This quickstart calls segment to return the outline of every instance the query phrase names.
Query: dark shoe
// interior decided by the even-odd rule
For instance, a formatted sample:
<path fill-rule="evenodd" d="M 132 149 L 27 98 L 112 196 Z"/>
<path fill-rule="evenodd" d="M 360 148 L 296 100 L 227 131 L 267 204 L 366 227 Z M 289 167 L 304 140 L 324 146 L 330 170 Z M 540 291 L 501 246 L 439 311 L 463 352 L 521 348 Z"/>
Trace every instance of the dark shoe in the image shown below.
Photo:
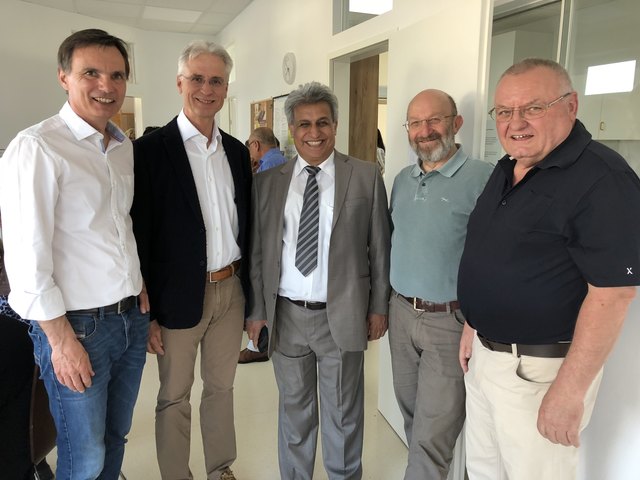
<path fill-rule="evenodd" d="M 220 480 L 236 480 L 236 478 L 233 473 L 231 469 L 227 466 L 222 472 L 220 478 Z M 257 353 L 255 352 L 250 352 L 253 353 Z"/>
<path fill-rule="evenodd" d="M 246 348 L 241 351 L 239 355 L 239 359 L 238 364 L 244 364 L 258 362 L 263 362 L 268 361 L 268 352 L 256 352 L 252 351 Z"/>
<path fill-rule="evenodd" d="M 55 477 L 45 458 L 39 464 L 35 466 L 32 473 L 28 478 L 38 480 L 55 480 Z"/>

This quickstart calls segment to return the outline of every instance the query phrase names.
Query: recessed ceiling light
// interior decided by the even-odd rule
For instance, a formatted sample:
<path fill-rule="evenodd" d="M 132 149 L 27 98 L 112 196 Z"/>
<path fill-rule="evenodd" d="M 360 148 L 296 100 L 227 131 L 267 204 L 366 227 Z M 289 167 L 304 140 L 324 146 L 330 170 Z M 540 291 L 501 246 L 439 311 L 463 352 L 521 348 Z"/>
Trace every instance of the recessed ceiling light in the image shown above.
<path fill-rule="evenodd" d="M 177 22 L 192 23 L 198 20 L 202 13 L 199 11 L 183 10 L 149 6 L 144 7 L 142 18 L 149 20 L 156 20 Z"/>

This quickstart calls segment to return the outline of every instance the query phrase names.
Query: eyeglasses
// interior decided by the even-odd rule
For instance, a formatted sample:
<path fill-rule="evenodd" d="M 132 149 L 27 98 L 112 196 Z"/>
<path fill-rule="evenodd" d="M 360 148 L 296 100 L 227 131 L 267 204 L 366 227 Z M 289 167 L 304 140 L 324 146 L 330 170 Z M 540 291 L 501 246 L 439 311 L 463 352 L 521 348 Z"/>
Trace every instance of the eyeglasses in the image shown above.
<path fill-rule="evenodd" d="M 451 118 L 458 115 L 453 115 L 439 116 L 435 116 L 427 119 L 408 121 L 403 124 L 408 132 L 413 132 L 419 130 L 425 122 L 429 127 L 435 127 L 441 124 L 444 119 Z"/>
<path fill-rule="evenodd" d="M 181 74 L 180 76 L 189 81 L 192 86 L 200 88 L 204 86 L 205 82 L 212 88 L 216 89 L 224 87 L 227 83 L 225 79 L 221 77 L 214 76 L 209 78 L 208 80 L 204 77 L 200 75 L 195 75 L 187 76 Z"/>
<path fill-rule="evenodd" d="M 488 113 L 491 118 L 500 123 L 505 123 L 511 121 L 515 111 L 519 111 L 521 118 L 528 120 L 544 117 L 550 107 L 572 94 L 574 92 L 568 92 L 547 104 L 532 104 L 521 107 L 493 107 Z"/>

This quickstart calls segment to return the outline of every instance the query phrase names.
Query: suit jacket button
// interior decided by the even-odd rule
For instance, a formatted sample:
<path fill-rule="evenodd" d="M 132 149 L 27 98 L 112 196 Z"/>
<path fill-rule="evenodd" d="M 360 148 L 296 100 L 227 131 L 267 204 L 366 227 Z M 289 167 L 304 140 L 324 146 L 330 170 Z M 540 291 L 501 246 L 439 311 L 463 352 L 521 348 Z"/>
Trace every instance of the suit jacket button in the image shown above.
<path fill-rule="evenodd" d="M 199 263 L 200 266 L 205 266 L 206 262 L 203 260 L 202 259 Z"/>

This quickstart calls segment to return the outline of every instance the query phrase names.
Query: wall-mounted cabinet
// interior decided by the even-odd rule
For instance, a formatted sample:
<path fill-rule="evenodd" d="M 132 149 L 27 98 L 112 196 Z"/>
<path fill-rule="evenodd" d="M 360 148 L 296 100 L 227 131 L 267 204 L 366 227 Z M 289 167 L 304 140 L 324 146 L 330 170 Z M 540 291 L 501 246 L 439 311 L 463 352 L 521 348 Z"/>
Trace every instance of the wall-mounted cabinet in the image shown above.
<path fill-rule="evenodd" d="M 575 0 L 573 10 L 572 37 L 569 42 L 568 68 L 579 96 L 578 116 L 592 134 L 593 138 L 601 140 L 640 140 L 640 87 L 639 83 L 640 71 L 640 30 L 637 25 L 640 14 L 640 3 L 636 0 Z M 633 60 L 637 61 L 633 92 L 585 95 L 586 78 L 589 67 L 591 67 Z"/>
<path fill-rule="evenodd" d="M 580 95 L 579 100 L 578 117 L 591 133 L 594 139 L 603 140 L 640 140 L 640 93 L 638 87 L 634 91 L 625 93 L 618 93 L 586 96 Z"/>

